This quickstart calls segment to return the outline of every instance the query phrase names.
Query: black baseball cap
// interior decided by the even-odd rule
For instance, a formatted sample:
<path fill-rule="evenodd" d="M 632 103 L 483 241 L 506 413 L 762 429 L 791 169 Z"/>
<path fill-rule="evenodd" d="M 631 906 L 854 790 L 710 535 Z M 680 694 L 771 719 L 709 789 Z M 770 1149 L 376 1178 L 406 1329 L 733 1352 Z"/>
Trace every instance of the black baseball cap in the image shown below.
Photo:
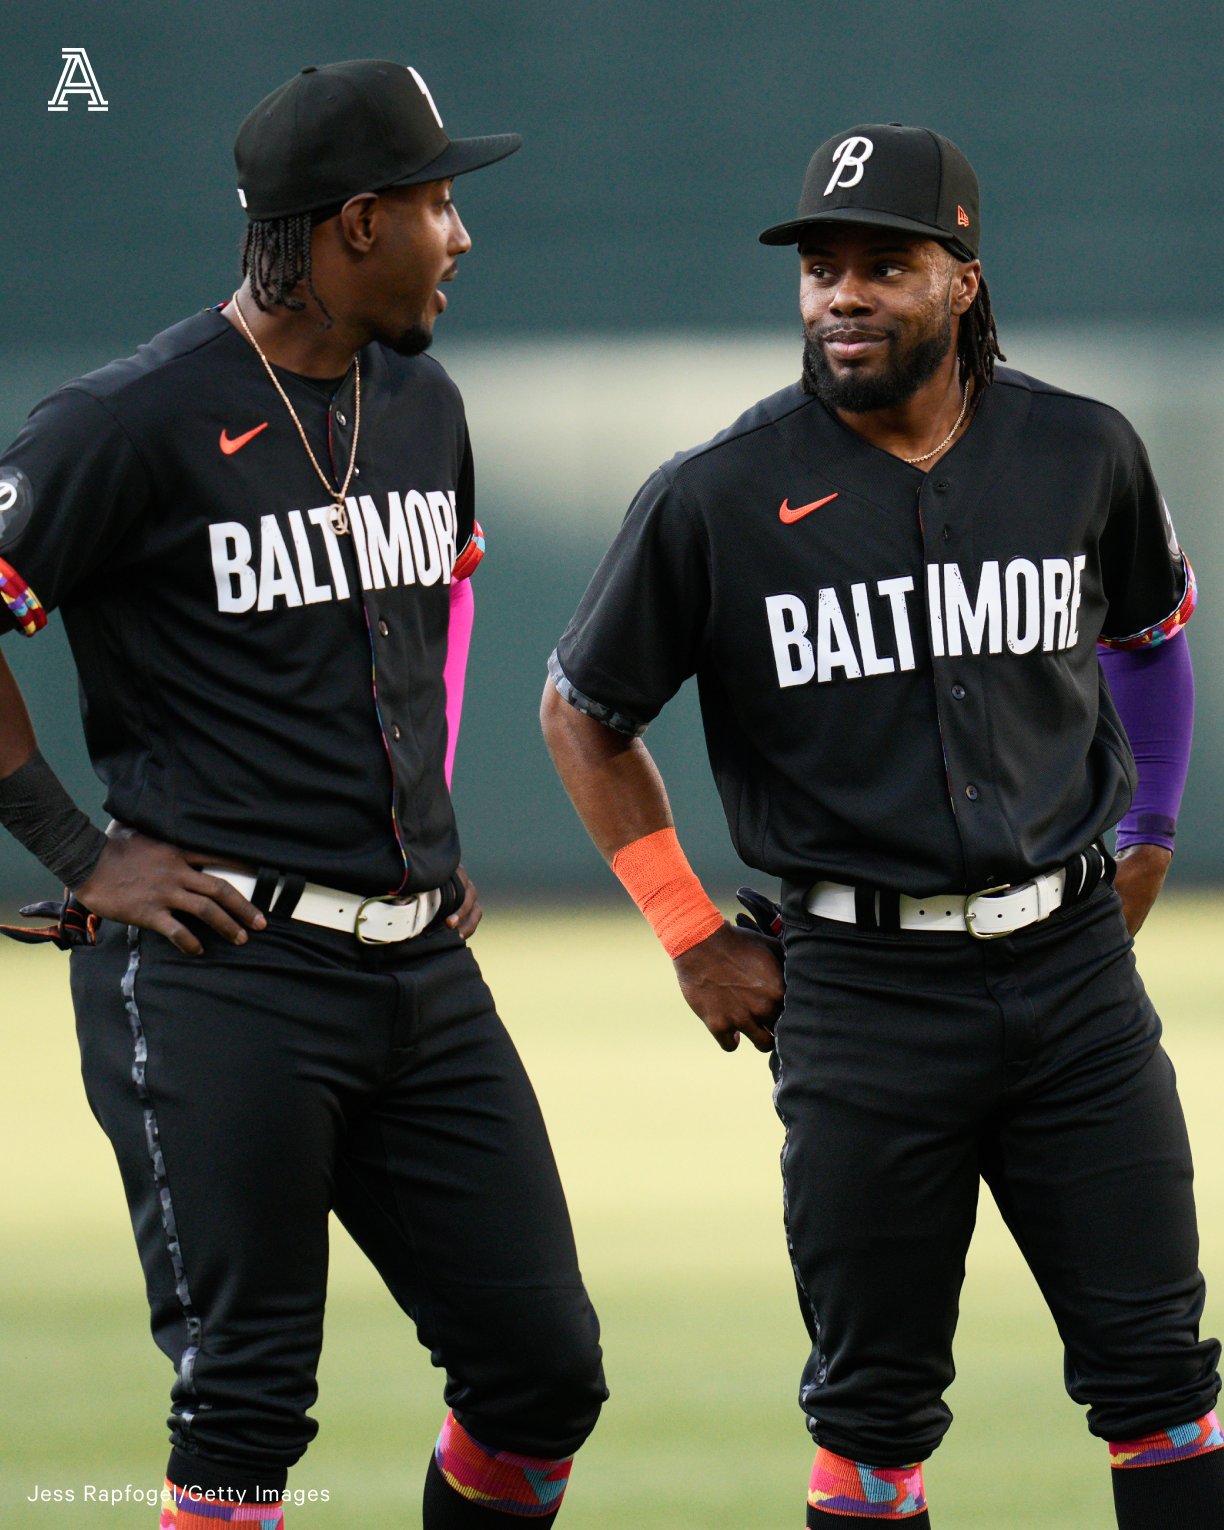
<path fill-rule="evenodd" d="M 451 178 L 496 162 L 519 149 L 523 139 L 516 133 L 450 140 L 424 79 L 410 66 L 387 60 L 358 60 L 308 67 L 267 96 L 249 113 L 239 130 L 234 149 L 240 200 L 250 220 L 265 220 L 304 213 L 338 204 L 361 192 Z"/>
<path fill-rule="evenodd" d="M 951 141 L 928 129 L 892 123 L 860 125 L 833 136 L 818 148 L 808 164 L 796 218 L 767 228 L 758 237 L 766 245 L 795 245 L 810 226 L 818 224 L 840 222 L 895 229 L 936 239 L 961 260 L 977 259 L 980 234 L 980 201 L 977 177 L 963 153 Z"/>

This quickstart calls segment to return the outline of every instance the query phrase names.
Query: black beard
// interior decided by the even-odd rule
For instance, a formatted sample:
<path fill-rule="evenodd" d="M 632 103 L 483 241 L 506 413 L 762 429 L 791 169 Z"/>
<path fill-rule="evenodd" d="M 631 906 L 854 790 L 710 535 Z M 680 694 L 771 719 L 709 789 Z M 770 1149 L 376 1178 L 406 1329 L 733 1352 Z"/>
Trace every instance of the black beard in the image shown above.
<path fill-rule="evenodd" d="M 422 354 L 432 345 L 433 333 L 422 325 L 413 325 L 403 332 L 397 341 L 391 344 L 391 349 L 400 356 L 410 357 Z"/>
<path fill-rule="evenodd" d="M 823 345 L 805 334 L 801 381 L 804 392 L 816 397 L 829 409 L 863 413 L 891 408 L 910 398 L 937 370 L 946 357 L 952 342 L 950 313 L 945 311 L 939 328 L 918 340 L 905 352 L 894 357 L 892 367 L 877 375 L 860 375 L 856 372 L 834 375 Z"/>

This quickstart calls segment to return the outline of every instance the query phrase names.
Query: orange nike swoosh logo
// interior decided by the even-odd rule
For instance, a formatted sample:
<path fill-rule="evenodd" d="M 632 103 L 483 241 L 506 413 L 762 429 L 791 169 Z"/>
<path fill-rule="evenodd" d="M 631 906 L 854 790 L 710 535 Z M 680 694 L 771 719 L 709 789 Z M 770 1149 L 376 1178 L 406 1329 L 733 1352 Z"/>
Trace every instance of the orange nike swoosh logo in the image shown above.
<path fill-rule="evenodd" d="M 237 437 L 231 439 L 224 428 L 220 434 L 219 443 L 221 451 L 227 455 L 232 455 L 238 451 L 266 428 L 269 422 L 265 421 L 252 429 Z"/>
<path fill-rule="evenodd" d="M 811 512 L 829 503 L 838 497 L 838 491 L 823 498 L 798 507 L 791 508 L 785 498 L 779 510 L 779 517 L 784 524 L 793 524 Z"/>

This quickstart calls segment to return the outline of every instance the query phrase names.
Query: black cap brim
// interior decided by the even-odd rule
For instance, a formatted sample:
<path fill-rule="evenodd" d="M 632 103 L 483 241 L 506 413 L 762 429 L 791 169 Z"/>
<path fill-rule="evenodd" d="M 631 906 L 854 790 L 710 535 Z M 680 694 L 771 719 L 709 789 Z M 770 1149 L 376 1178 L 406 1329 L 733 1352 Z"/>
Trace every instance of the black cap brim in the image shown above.
<path fill-rule="evenodd" d="M 795 219 L 767 228 L 758 237 L 760 243 L 771 246 L 796 245 L 808 230 L 825 224 L 840 223 L 892 229 L 929 238 L 944 246 L 959 259 L 967 261 L 978 258 L 967 247 L 938 227 L 899 215 L 855 207 L 829 210 L 816 215 Z"/>
<path fill-rule="evenodd" d="M 391 183 L 398 186 L 419 184 L 431 181 L 449 179 L 500 161 L 518 150 L 523 142 L 521 135 L 513 133 L 452 140 L 438 157 L 424 166 Z"/>

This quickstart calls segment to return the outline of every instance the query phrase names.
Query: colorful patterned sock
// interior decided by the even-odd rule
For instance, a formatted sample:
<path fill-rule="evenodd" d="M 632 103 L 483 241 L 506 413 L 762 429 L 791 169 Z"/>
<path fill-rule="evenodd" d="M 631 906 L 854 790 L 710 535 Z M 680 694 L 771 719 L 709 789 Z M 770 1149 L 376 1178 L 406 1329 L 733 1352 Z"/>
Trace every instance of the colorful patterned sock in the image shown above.
<path fill-rule="evenodd" d="M 240 1525 L 246 1530 L 284 1530 L 283 1507 L 279 1497 L 272 1503 L 252 1502 L 253 1492 L 242 1490 L 242 1500 L 238 1501 L 238 1490 L 214 1490 L 211 1495 L 191 1492 L 165 1479 L 159 1530 L 223 1530 L 224 1526 Z"/>
<path fill-rule="evenodd" d="M 1173 1457 L 1165 1448 L 1162 1462 L 1148 1461 L 1154 1469 L 1114 1469 L 1111 1473 L 1116 1518 L 1120 1530 L 1198 1530 L 1202 1527 L 1224 1524 L 1224 1455 L 1217 1430 L 1216 1444 L 1204 1447 L 1199 1453 Z M 1111 1453 L 1119 1447 L 1111 1445 Z"/>
<path fill-rule="evenodd" d="M 555 1518 L 568 1482 L 573 1458 L 553 1460 L 494 1450 L 477 1442 L 449 1412 L 440 1432 L 433 1460 L 436 1471 L 426 1488 L 427 1524 L 431 1530 L 446 1530 L 466 1524 L 483 1522 L 483 1515 L 505 1515 L 533 1519 L 542 1530 Z M 447 1516 L 444 1507 L 446 1496 L 440 1496 L 435 1485 L 441 1480 L 466 1507 L 483 1512 L 480 1520 Z"/>
<path fill-rule="evenodd" d="M 1134 1440 L 1109 1443 L 1110 1463 L 1115 1471 L 1171 1464 L 1175 1462 L 1193 1458 L 1224 1447 L 1224 1437 L 1216 1413 L 1212 1412 L 1189 1423 L 1174 1426 Z"/>
<path fill-rule="evenodd" d="M 808 1525 L 821 1527 L 826 1523 L 821 1516 L 834 1515 L 890 1521 L 926 1518 L 926 1503 L 921 1464 L 892 1468 L 874 1467 L 849 1460 L 821 1447 L 817 1452 L 811 1475 L 808 1497 Z"/>

